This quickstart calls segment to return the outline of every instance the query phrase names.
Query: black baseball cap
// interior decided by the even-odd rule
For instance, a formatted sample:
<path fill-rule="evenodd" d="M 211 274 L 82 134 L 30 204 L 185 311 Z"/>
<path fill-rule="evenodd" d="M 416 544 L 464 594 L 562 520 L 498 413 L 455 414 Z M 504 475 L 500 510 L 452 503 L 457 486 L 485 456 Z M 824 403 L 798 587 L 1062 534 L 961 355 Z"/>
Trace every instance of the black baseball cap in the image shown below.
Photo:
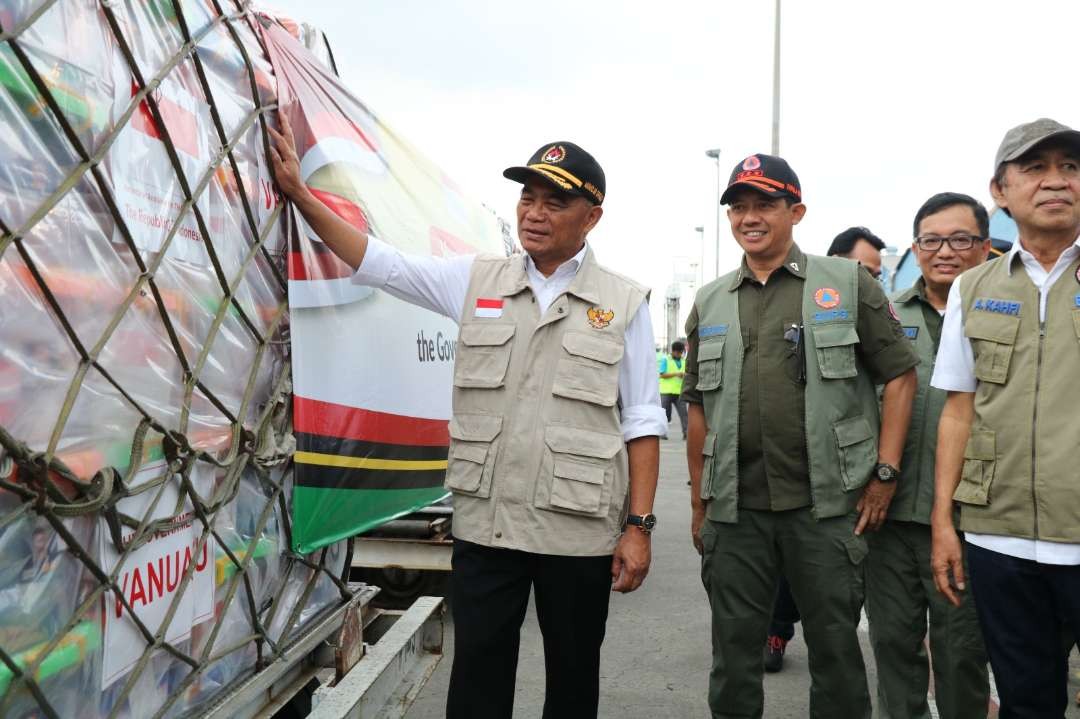
<path fill-rule="evenodd" d="M 527 165 L 510 167 L 503 171 L 504 177 L 524 184 L 530 177 L 541 177 L 565 192 L 583 197 L 597 205 L 602 204 L 606 187 L 604 171 L 596 160 L 591 155 L 576 144 L 566 141 L 558 141 L 543 145 L 530 158 Z"/>
<path fill-rule="evenodd" d="M 797 176 L 788 163 L 781 157 L 763 154 L 755 154 L 749 156 L 735 166 L 730 176 L 728 186 L 720 200 L 721 204 L 729 204 L 733 193 L 742 188 L 749 188 L 771 197 L 791 197 L 797 202 L 801 202 L 801 187 Z"/>

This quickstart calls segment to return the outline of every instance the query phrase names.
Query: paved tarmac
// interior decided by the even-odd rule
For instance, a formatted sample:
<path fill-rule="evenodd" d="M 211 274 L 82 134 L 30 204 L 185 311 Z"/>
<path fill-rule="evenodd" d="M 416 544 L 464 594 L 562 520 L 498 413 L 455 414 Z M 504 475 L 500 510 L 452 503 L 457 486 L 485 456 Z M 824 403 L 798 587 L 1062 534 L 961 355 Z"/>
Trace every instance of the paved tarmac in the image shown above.
<path fill-rule="evenodd" d="M 689 495 L 684 445 L 675 419 L 669 440 L 661 442 L 661 472 L 655 508 L 660 523 L 654 535 L 652 571 L 641 589 L 629 595 L 613 594 L 601 664 L 599 716 L 603 719 L 658 719 L 707 718 L 709 714 L 706 702 L 707 674 L 710 664 L 708 604 L 699 576 L 699 559 L 689 540 Z M 800 631 L 788 648 L 783 672 L 765 675 L 766 719 L 806 719 L 809 690 L 806 647 Z M 543 649 L 534 610 L 531 605 L 522 630 L 514 719 L 535 719 L 541 717 L 544 692 Z M 452 627 L 448 619 L 444 658 L 405 719 L 442 719 L 452 653 Z M 872 694 L 876 683 L 876 672 L 864 624 L 860 636 Z M 1074 650 L 1070 673 L 1071 697 L 1080 691 L 1080 659 Z M 1068 719 L 1080 719 L 1080 708 L 1070 707 Z M 988 716 L 997 717 L 996 707 Z"/>

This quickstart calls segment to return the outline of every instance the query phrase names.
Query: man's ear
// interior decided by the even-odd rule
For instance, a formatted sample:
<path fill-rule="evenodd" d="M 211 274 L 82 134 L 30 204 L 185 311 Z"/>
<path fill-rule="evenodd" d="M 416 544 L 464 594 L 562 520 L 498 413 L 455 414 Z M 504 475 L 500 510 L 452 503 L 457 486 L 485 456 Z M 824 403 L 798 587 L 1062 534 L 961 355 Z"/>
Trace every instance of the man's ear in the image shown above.
<path fill-rule="evenodd" d="M 991 194 L 997 206 L 1003 209 L 1007 209 L 1007 202 L 1004 196 L 1003 188 L 996 179 L 991 179 L 989 186 Z"/>
<path fill-rule="evenodd" d="M 801 203 L 797 203 L 791 207 L 792 216 L 793 220 L 793 224 L 798 224 L 802 220 L 806 213 L 807 209 L 805 205 Z"/>
<path fill-rule="evenodd" d="M 591 231 L 601 219 L 603 212 L 602 206 L 598 205 L 592 205 L 587 214 L 585 232 L 587 233 Z"/>

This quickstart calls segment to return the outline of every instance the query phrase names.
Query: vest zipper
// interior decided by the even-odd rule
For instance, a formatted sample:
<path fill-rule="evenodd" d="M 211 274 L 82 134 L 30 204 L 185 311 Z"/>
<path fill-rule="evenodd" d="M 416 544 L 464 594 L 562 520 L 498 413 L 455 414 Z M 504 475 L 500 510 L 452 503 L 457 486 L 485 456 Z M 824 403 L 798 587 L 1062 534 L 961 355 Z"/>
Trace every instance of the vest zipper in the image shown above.
<path fill-rule="evenodd" d="M 1039 322 L 1039 337 L 1037 355 L 1033 415 L 1033 422 L 1031 440 L 1031 493 L 1033 505 L 1034 535 L 1037 540 L 1039 537 L 1038 508 L 1036 490 L 1036 469 L 1037 461 L 1036 456 L 1037 425 L 1039 396 L 1046 324 L 1044 315 Z M 1038 300 L 1041 315 L 1042 299 L 1042 291 L 1040 290 Z"/>

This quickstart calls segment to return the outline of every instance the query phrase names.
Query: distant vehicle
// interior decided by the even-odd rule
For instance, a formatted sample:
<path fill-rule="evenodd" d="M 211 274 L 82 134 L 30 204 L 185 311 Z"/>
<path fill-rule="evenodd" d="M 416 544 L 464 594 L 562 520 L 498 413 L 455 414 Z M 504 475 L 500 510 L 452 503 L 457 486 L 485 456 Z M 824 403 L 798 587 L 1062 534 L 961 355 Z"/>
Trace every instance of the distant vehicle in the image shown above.
<path fill-rule="evenodd" d="M 990 234 L 992 241 L 991 258 L 1008 252 L 1018 235 L 1018 229 L 1014 221 L 999 208 L 995 208 L 990 217 Z M 919 267 L 909 247 L 903 253 L 894 271 L 891 272 L 886 280 L 886 288 L 891 293 L 899 292 L 913 285 L 920 275 Z"/>

